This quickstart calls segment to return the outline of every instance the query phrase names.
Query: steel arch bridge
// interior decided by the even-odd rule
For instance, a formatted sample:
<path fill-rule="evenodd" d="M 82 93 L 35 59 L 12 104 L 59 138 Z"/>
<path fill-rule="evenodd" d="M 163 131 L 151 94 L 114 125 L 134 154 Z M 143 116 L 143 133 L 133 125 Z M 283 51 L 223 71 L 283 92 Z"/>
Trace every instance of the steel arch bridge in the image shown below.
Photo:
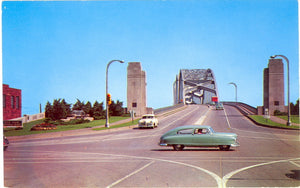
<path fill-rule="evenodd" d="M 213 71 L 210 69 L 181 69 L 179 73 L 176 77 L 176 79 L 173 85 L 174 104 L 182 103 L 187 104 L 206 104 L 211 102 L 212 101 L 212 97 L 218 97 L 218 92 L 215 77 Z"/>

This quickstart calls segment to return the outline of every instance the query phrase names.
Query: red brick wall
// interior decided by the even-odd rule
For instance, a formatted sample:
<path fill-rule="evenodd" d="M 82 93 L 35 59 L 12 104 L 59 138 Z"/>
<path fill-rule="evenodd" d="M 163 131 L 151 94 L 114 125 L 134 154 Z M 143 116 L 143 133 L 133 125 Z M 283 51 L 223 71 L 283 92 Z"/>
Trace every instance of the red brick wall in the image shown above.
<path fill-rule="evenodd" d="M 3 120 L 7 120 L 15 118 L 21 117 L 22 111 L 22 94 L 20 89 L 10 88 L 9 85 L 3 84 Z"/>

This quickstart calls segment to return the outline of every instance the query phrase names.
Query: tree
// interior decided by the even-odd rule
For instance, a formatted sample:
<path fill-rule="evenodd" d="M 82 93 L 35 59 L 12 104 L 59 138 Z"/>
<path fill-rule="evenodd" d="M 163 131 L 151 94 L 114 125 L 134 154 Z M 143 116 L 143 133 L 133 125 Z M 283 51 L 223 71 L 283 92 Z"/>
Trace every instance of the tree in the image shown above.
<path fill-rule="evenodd" d="M 93 111 L 93 115 L 94 119 L 103 119 L 105 118 L 105 114 L 103 104 L 103 102 L 99 103 L 100 102 L 96 101 L 95 102 L 93 105 L 93 109 L 92 107 Z"/>
<path fill-rule="evenodd" d="M 67 117 L 70 113 L 71 115 L 71 104 L 69 104 L 64 100 L 66 99 L 62 99 L 61 103 L 62 107 L 64 110 L 64 112 L 67 114 L 64 114 L 64 117 Z"/>
<path fill-rule="evenodd" d="M 45 107 L 45 114 L 46 118 L 50 118 L 52 120 L 58 120 L 67 118 L 68 115 L 71 114 L 71 104 L 69 104 L 64 100 L 66 99 L 54 99 L 53 104 L 52 104 L 48 101 Z M 90 117 L 94 117 L 94 119 L 104 119 L 105 117 L 105 113 L 104 106 L 103 102 L 100 103 L 96 100 L 92 107 L 92 105 L 89 101 L 85 104 L 78 99 L 77 99 L 76 103 L 73 105 L 72 110 L 83 110 L 85 113 L 90 115 Z M 115 104 L 114 100 L 110 106 L 110 115 L 116 116 L 120 116 L 124 114 L 123 107 L 123 103 L 118 100 Z"/>
<path fill-rule="evenodd" d="M 59 120 L 67 117 L 68 113 L 68 111 L 67 106 L 66 106 L 62 103 L 61 99 L 55 99 L 53 102 L 53 120 Z"/>
<path fill-rule="evenodd" d="M 74 105 L 73 104 L 72 110 L 83 110 L 85 104 L 83 103 L 85 102 L 81 102 L 78 98 L 77 101 Z"/>
<path fill-rule="evenodd" d="M 110 115 L 115 116 L 120 116 L 124 114 L 124 111 L 122 105 L 123 107 L 123 102 L 121 102 L 118 100 L 117 100 L 116 104 L 113 100 L 109 108 L 110 114 Z"/>
<path fill-rule="evenodd" d="M 91 103 L 88 101 L 83 107 L 83 109 L 82 110 L 86 113 L 84 114 L 89 114 L 91 118 L 93 115 L 93 109 Z"/>
<path fill-rule="evenodd" d="M 53 111 L 51 103 L 48 101 L 47 102 L 47 103 L 45 107 L 45 117 L 48 118 L 52 119 L 52 115 Z"/>
<path fill-rule="evenodd" d="M 295 105 L 292 103 L 290 103 L 290 108 L 292 116 L 293 115 L 299 115 L 299 98 L 296 103 L 296 105 Z"/>
<path fill-rule="evenodd" d="M 56 120 L 62 119 L 67 117 L 67 115 L 71 112 L 70 107 L 71 105 L 67 103 L 66 103 L 64 99 L 63 100 L 59 99 L 54 99 L 52 106 L 49 101 L 47 103 L 45 109 L 45 114 L 46 118 L 50 118 L 50 119 L 55 121 Z"/>

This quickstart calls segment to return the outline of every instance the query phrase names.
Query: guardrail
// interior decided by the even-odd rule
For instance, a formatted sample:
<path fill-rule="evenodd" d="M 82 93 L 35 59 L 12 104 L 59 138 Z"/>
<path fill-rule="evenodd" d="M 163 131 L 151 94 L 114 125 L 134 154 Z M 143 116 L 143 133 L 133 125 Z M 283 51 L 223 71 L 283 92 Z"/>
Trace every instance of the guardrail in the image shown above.
<path fill-rule="evenodd" d="M 157 114 L 162 113 L 166 111 L 169 111 L 174 109 L 179 108 L 184 106 L 184 103 L 181 103 L 171 106 L 166 107 L 157 109 L 154 110 L 154 114 Z"/>
<path fill-rule="evenodd" d="M 258 111 L 256 110 L 258 109 L 247 104 L 240 102 L 230 102 L 226 101 L 221 103 L 224 103 L 222 104 L 233 106 L 237 108 L 243 115 L 257 115 Z"/>

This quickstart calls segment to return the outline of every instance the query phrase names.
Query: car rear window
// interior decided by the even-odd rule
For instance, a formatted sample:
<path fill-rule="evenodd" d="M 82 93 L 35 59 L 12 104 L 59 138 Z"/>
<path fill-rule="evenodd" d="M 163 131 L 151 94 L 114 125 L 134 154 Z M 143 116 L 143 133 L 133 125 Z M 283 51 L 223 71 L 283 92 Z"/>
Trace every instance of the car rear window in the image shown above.
<path fill-rule="evenodd" d="M 179 134 L 193 134 L 194 130 L 195 129 L 183 129 L 181 130 L 180 130 L 176 133 Z"/>

